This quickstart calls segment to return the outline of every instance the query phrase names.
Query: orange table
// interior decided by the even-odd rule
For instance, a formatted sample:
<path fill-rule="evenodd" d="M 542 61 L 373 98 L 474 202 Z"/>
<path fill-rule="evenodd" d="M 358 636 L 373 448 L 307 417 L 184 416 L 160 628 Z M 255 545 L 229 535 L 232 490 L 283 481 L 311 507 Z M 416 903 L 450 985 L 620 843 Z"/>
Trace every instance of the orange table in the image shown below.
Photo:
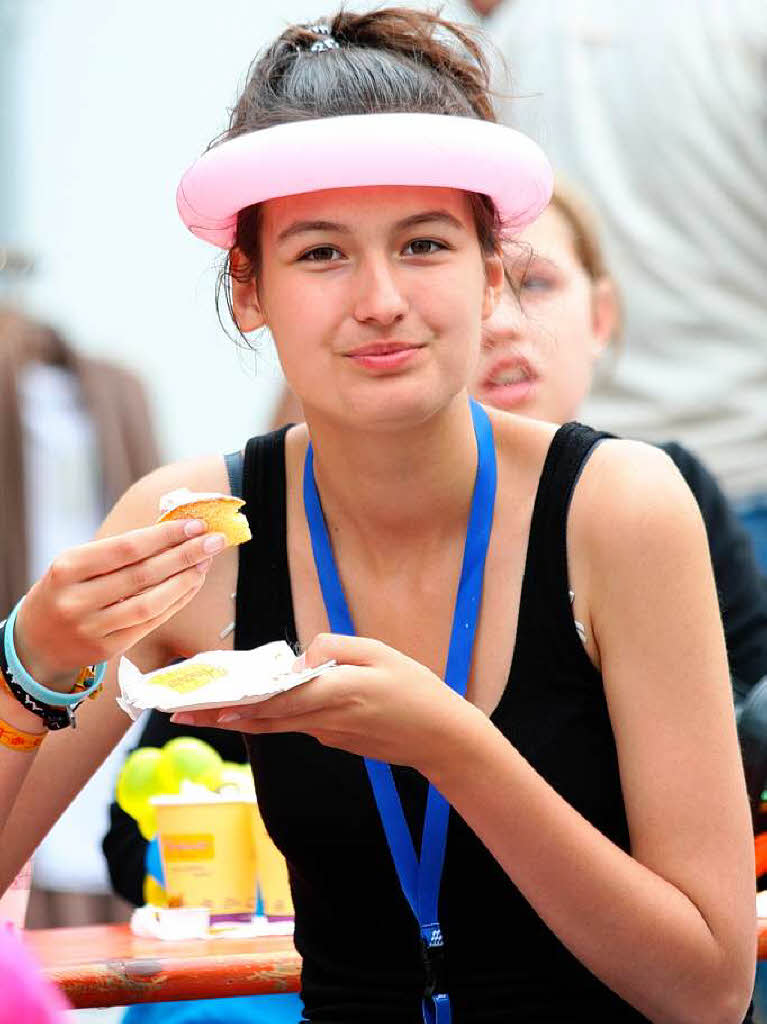
<path fill-rule="evenodd" d="M 76 1009 L 198 998 L 210 998 L 295 991 L 299 989 L 301 962 L 290 937 L 232 938 L 170 942 L 134 937 L 126 924 L 27 931 L 23 938 L 42 967 L 44 974 L 61 988 Z"/>
<path fill-rule="evenodd" d="M 104 925 L 89 927 L 25 931 L 24 939 L 49 979 L 59 985 L 75 1008 L 87 1008 L 150 1002 L 299 991 L 301 961 L 289 937 L 196 940 L 165 942 L 132 936 L 127 925 Z M 758 920 L 758 954 L 760 960 L 767 960 L 767 917 Z"/>

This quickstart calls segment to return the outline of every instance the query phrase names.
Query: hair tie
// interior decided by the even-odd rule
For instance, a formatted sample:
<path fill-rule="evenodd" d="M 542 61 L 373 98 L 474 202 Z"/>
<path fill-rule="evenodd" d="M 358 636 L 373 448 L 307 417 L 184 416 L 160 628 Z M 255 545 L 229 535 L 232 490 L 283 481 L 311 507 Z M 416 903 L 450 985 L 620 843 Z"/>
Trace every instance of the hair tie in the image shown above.
<path fill-rule="evenodd" d="M 315 41 L 309 46 L 309 52 L 320 52 L 325 50 L 336 49 L 340 48 L 340 44 L 331 33 L 329 25 L 319 23 L 306 26 L 307 30 L 325 37 Z"/>

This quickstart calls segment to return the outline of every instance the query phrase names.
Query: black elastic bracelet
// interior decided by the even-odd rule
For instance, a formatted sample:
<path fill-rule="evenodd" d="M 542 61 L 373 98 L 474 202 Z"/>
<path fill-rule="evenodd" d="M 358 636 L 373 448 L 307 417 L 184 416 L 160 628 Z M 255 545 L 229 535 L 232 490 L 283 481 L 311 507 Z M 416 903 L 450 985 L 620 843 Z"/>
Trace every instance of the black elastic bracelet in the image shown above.
<path fill-rule="evenodd" d="M 5 653 L 5 629 L 7 620 L 3 620 L 0 624 L 0 673 L 7 688 L 12 695 L 22 706 L 42 720 L 49 730 L 54 731 L 69 727 L 73 722 L 73 716 L 66 709 L 54 708 L 40 703 L 30 696 L 16 681 L 7 664 Z"/>

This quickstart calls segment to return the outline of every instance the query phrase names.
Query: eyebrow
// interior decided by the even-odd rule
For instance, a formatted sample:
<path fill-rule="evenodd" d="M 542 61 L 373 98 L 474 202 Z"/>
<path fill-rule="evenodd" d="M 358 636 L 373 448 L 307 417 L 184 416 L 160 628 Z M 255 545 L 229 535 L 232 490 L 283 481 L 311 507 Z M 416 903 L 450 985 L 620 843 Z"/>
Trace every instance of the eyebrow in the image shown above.
<path fill-rule="evenodd" d="M 396 226 L 397 230 L 416 226 L 423 223 L 432 222 L 443 222 L 454 228 L 463 229 L 465 225 L 457 218 L 446 210 L 438 209 L 412 215 L 398 222 Z"/>
<path fill-rule="evenodd" d="M 345 234 L 349 234 L 351 229 L 347 226 L 339 223 L 321 220 L 303 220 L 294 222 L 278 234 L 276 241 L 279 244 L 296 235 L 316 231 L 333 232 Z"/>
<path fill-rule="evenodd" d="M 521 265 L 526 270 L 534 265 L 541 266 L 555 270 L 559 270 L 559 265 L 556 261 L 537 252 L 531 249 L 528 253 L 511 255 L 510 253 L 504 253 L 502 260 L 504 268 L 510 272 L 516 271 Z"/>
<path fill-rule="evenodd" d="M 333 232 L 347 235 L 351 233 L 351 227 L 341 223 L 323 220 L 300 220 L 292 223 L 278 234 L 276 241 L 279 244 L 297 235 L 312 232 Z M 395 225 L 395 230 L 401 230 L 414 227 L 424 223 L 443 222 L 454 228 L 463 229 L 464 225 L 460 220 L 446 210 L 432 210 L 415 214 L 398 221 Z"/>

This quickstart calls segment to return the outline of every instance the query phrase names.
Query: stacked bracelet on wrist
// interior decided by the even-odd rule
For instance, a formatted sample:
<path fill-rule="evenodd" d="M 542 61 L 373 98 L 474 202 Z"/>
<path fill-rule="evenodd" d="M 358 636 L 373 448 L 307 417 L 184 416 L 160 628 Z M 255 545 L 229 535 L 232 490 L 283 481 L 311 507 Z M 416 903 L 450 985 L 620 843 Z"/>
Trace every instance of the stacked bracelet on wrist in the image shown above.
<path fill-rule="evenodd" d="M 17 656 L 13 639 L 15 621 L 21 602 L 20 600 L 5 622 L 0 623 L 0 669 L 8 689 L 18 702 L 42 720 L 48 729 L 55 730 L 76 725 L 75 712 L 85 698 L 95 696 L 101 685 L 106 667 L 105 661 L 81 671 L 72 692 L 67 694 L 52 690 L 36 682 L 27 672 Z"/>

